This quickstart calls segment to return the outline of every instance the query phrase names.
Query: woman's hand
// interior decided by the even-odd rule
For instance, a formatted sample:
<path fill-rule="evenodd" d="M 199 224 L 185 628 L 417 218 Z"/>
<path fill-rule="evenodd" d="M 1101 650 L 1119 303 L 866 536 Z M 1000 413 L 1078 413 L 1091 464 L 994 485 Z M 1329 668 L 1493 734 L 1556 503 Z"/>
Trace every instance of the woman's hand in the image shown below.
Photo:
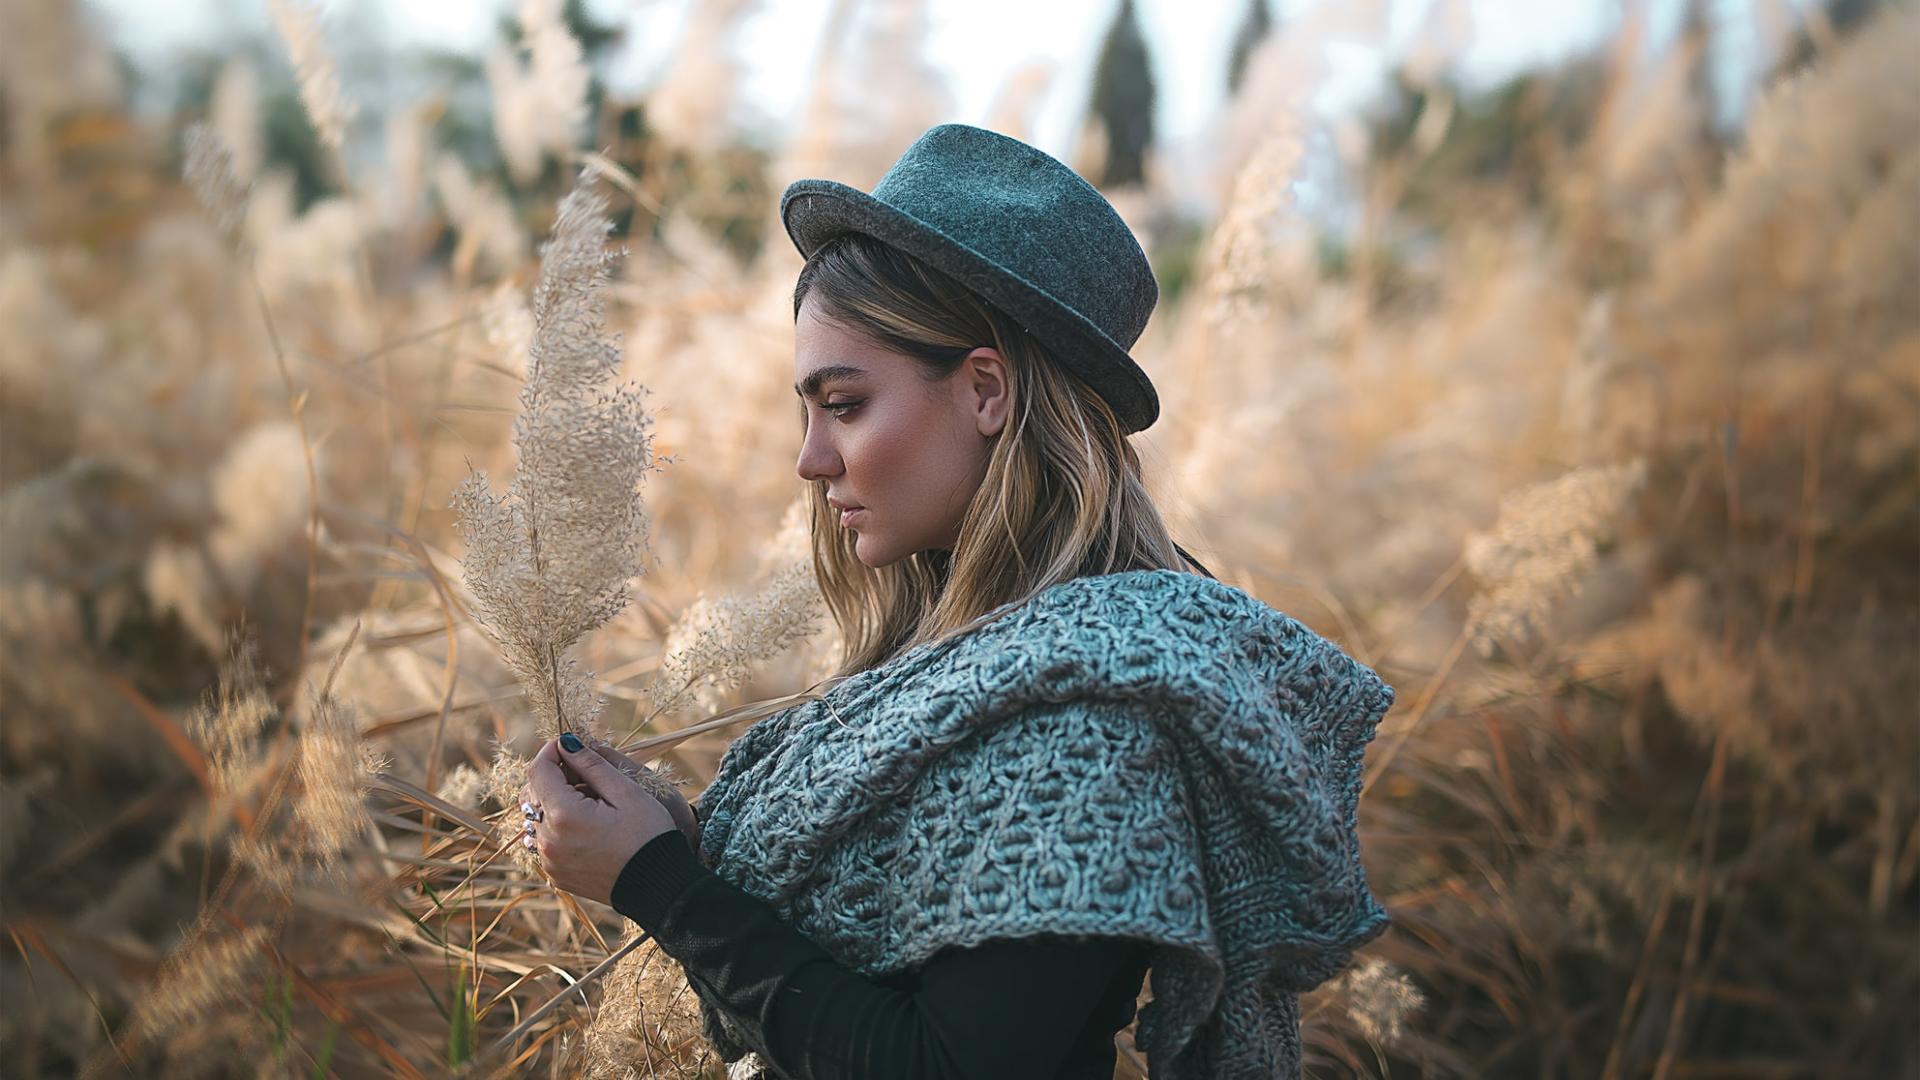
<path fill-rule="evenodd" d="M 648 841 L 677 827 L 673 814 L 641 784 L 576 737 L 566 736 L 578 749 L 565 750 L 560 739 L 549 740 L 532 760 L 529 783 L 522 788 L 522 801 L 536 807 L 540 820 L 528 822 L 534 844 L 555 887 L 589 899 L 610 904 L 613 884 L 628 861 Z"/>
<path fill-rule="evenodd" d="M 603 740 L 587 739 L 589 747 L 615 767 L 647 788 L 666 808 L 696 854 L 700 851 L 701 831 L 697 816 L 685 798 L 671 783 L 656 772 L 628 757 Z"/>

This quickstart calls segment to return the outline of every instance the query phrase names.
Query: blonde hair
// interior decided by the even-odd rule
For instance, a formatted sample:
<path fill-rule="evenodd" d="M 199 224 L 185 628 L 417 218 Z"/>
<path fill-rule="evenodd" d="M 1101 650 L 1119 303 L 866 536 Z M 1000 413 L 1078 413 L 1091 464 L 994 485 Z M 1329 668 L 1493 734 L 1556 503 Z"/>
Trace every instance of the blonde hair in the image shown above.
<path fill-rule="evenodd" d="M 870 669 L 909 649 L 973 629 L 998 612 L 1052 585 L 1084 576 L 1153 568 L 1181 569 L 1191 558 L 1175 544 L 1145 488 L 1137 455 L 1109 404 L 1013 320 L 950 277 L 903 252 L 863 234 L 844 234 L 822 245 L 801 269 L 793 297 L 795 318 L 811 293 L 822 317 L 911 358 L 929 383 L 948 377 L 972 349 L 988 343 L 1004 357 L 1011 385 L 1011 410 L 1006 427 L 992 441 L 985 476 L 965 511 L 953 551 L 921 551 L 882 568 L 867 567 L 854 554 L 854 536 L 826 503 L 826 482 L 810 484 L 812 559 L 821 592 L 841 631 L 846 648 L 832 681 Z"/>

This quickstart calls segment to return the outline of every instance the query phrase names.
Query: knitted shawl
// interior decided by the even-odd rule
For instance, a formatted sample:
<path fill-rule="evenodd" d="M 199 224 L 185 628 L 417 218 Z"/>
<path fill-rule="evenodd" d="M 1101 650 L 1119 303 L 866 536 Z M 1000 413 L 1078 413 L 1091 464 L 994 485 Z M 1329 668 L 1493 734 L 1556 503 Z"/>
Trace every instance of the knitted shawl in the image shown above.
<path fill-rule="evenodd" d="M 1141 1009 L 1136 1039 L 1156 1080 L 1298 1076 L 1300 1059 L 1298 996 L 1339 973 L 1355 948 L 1384 932 L 1390 918 L 1366 887 L 1355 823 L 1364 750 L 1394 699 L 1394 688 L 1328 640 L 1242 591 L 1202 576 L 1164 569 L 1078 578 L 1043 590 L 975 631 L 910 650 L 808 702 L 761 719 L 732 744 L 700 802 L 703 861 L 852 969 L 874 979 L 920 966 L 942 948 L 1040 934 L 1119 936 L 1151 943 L 1152 1000 Z M 759 1050 L 758 1022 L 744 1024 L 703 998 L 702 1030 L 729 1063 Z"/>

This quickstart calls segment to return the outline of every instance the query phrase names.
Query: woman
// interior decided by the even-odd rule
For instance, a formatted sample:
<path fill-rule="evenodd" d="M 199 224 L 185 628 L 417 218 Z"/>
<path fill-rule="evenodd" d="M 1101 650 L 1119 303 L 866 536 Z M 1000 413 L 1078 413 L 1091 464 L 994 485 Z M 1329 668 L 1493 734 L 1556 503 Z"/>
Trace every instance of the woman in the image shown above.
<path fill-rule="evenodd" d="M 1145 256 L 1110 204 L 1069 169 L 1031 145 L 952 123 L 923 134 L 870 193 L 819 179 L 795 182 L 781 201 L 785 227 L 807 261 L 795 289 L 795 374 L 805 432 L 795 468 L 812 492 L 815 573 L 848 647 L 829 690 L 755 724 L 730 747 L 698 810 L 647 794 L 635 763 L 568 733 L 541 749 L 525 793 L 528 837 L 559 887 L 612 905 L 655 936 L 701 997 L 705 1032 L 730 1062 L 754 1052 L 766 1074 L 796 1078 L 1107 1077 L 1148 968 L 1154 983 L 1136 1035 L 1155 1079 L 1295 1075 L 1299 1067 L 1297 995 L 1331 977 L 1388 922 L 1366 885 L 1353 826 L 1363 751 L 1394 693 L 1377 675 L 1295 621 L 1209 576 L 1174 543 L 1145 491 L 1128 435 L 1156 419 L 1157 395 L 1129 354 L 1158 296 Z"/>

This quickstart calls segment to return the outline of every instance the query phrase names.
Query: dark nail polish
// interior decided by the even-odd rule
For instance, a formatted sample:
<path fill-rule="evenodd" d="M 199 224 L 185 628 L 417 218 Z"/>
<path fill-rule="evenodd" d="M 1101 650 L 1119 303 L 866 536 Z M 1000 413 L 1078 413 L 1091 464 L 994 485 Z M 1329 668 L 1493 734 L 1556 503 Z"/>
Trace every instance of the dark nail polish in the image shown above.
<path fill-rule="evenodd" d="M 585 745 L 578 735 L 570 731 L 562 734 L 559 739 L 561 747 L 571 753 L 578 753 L 584 749 Z"/>

